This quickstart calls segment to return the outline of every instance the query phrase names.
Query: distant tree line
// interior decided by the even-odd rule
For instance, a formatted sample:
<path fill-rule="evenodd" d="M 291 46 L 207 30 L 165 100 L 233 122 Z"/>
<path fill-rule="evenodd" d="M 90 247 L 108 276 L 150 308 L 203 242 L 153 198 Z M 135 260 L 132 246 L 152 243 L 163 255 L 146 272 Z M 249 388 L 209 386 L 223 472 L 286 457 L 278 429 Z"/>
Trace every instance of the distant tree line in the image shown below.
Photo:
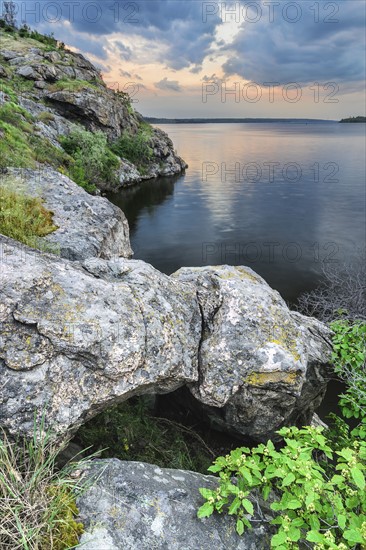
<path fill-rule="evenodd" d="M 364 116 L 358 116 L 356 117 L 351 117 L 345 118 L 340 121 L 342 123 L 365 123 L 366 121 L 366 117 Z"/>

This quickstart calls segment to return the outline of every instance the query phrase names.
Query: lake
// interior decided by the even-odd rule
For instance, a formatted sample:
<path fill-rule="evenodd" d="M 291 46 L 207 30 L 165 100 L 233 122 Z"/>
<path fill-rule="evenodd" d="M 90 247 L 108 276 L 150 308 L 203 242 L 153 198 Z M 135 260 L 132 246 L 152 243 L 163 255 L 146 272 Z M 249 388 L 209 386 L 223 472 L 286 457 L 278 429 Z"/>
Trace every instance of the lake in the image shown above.
<path fill-rule="evenodd" d="M 294 302 L 301 292 L 314 288 L 320 282 L 322 262 L 348 262 L 365 249 L 365 124 L 311 123 L 194 124 L 159 125 L 172 139 L 178 152 L 189 165 L 185 175 L 144 182 L 108 197 L 124 211 L 130 224 L 132 245 L 136 259 L 142 259 L 168 275 L 183 266 L 196 266 L 226 264 L 249 266 L 258 273 L 289 302 Z"/>

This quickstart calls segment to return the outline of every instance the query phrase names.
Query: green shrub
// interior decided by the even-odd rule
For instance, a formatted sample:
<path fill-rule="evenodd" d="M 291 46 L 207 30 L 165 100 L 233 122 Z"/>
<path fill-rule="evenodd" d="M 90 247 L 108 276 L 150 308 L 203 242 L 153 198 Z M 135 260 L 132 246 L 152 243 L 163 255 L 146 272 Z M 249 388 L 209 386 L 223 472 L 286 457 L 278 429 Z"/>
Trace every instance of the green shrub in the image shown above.
<path fill-rule="evenodd" d="M 41 200 L 42 199 L 29 197 L 17 189 L 17 181 L 5 180 L 0 185 L 0 233 L 34 248 L 43 248 L 40 238 L 45 236 L 51 233 L 57 229 L 52 220 L 53 214 L 45 209 Z"/>
<path fill-rule="evenodd" d="M 72 474 L 76 465 L 66 467 L 61 471 L 57 471 L 56 462 L 58 450 L 51 440 L 50 433 L 44 430 L 44 417 L 38 430 L 35 425 L 33 438 L 29 441 L 20 438 L 15 442 L 10 441 L 4 432 L 0 436 L 0 546 L 2 550 L 63 550 L 75 547 L 83 530 L 83 525 L 77 521 L 76 496 L 83 490 L 82 481 Z"/>
<path fill-rule="evenodd" d="M 117 184 L 117 178 L 116 171 L 121 163 L 116 155 L 109 149 L 106 135 L 100 131 L 95 133 L 79 128 L 66 137 L 62 137 L 60 141 L 65 151 L 72 157 L 73 161 L 69 169 L 69 175 L 76 183 L 88 191 L 93 192 L 99 184 Z"/>
<path fill-rule="evenodd" d="M 5 102 L 0 109 L 0 170 L 9 167 L 34 168 L 37 166 L 36 162 L 49 164 L 58 169 L 63 166 L 67 166 L 72 159 L 60 148 L 56 148 L 46 139 L 38 136 L 34 133 L 33 118 L 27 111 L 18 105 L 12 102 Z"/>
<path fill-rule="evenodd" d="M 274 500 L 270 506 L 273 512 L 279 512 L 270 523 L 277 526 L 277 533 L 271 538 L 271 547 L 281 550 L 299 548 L 299 542 L 315 543 L 315 549 L 352 549 L 358 544 L 366 545 L 366 497 L 364 472 L 366 468 L 366 441 L 355 442 L 353 448 L 345 448 L 333 454 L 320 428 L 307 427 L 302 429 L 293 428 L 283 428 L 278 432 L 284 439 L 285 444 L 278 452 L 271 441 L 260 445 L 253 449 L 240 448 L 225 457 L 219 457 L 209 470 L 220 475 L 219 487 L 215 490 L 201 489 L 201 494 L 206 500 L 197 513 L 199 517 L 210 516 L 215 510 L 220 513 L 225 510 L 236 518 L 236 531 L 241 534 L 251 526 L 250 520 L 254 513 L 253 499 L 247 499 L 254 489 L 258 490 L 265 501 L 271 495 Z M 315 458 L 322 454 L 325 458 L 323 464 Z"/>
<path fill-rule="evenodd" d="M 141 125 L 137 134 L 133 135 L 130 134 L 125 131 L 119 139 L 111 145 L 111 148 L 115 154 L 122 158 L 124 158 L 136 165 L 138 168 L 142 168 L 148 164 L 151 159 L 153 152 L 150 145 L 151 135 L 151 126 L 147 125 Z"/>
<path fill-rule="evenodd" d="M 66 78 L 58 81 L 50 86 L 50 92 L 55 91 L 66 90 L 70 92 L 78 92 L 86 88 L 96 88 L 97 82 L 92 82 L 83 80 L 75 79 L 66 79 Z"/>
<path fill-rule="evenodd" d="M 219 484 L 216 490 L 200 489 L 201 494 L 206 501 L 198 511 L 199 518 L 210 516 L 214 511 L 225 512 L 236 517 L 236 530 L 241 535 L 246 528 L 251 528 L 251 522 L 254 511 L 253 502 L 258 494 L 266 501 L 271 500 L 270 506 L 275 516 L 271 523 L 278 528 L 271 540 L 271 547 L 280 550 L 296 549 L 306 546 L 317 550 L 326 549 L 343 550 L 361 548 L 366 548 L 366 487 L 365 480 L 366 460 L 366 378 L 365 347 L 366 323 L 350 325 L 348 321 L 337 321 L 332 324 L 335 370 L 347 384 L 347 390 L 340 398 L 341 409 L 346 418 L 358 419 L 359 424 L 352 430 L 342 418 L 332 415 L 334 423 L 332 429 L 324 432 L 323 428 L 305 427 L 301 429 L 295 427 L 283 428 L 278 432 L 283 438 L 282 448 L 276 449 L 271 440 L 252 449 L 240 448 L 223 457 L 218 458 L 208 470 L 219 475 Z"/>
<path fill-rule="evenodd" d="M 331 416 L 334 426 L 330 429 L 329 434 L 335 446 L 339 448 L 341 442 L 348 444 L 358 438 L 366 441 L 366 322 L 358 322 L 351 324 L 349 320 L 341 319 L 330 324 L 333 331 L 333 361 L 335 373 L 345 383 L 346 389 L 344 393 L 340 395 L 339 405 L 343 416 L 347 421 L 351 419 L 359 423 L 351 431 L 345 420 L 333 414 Z"/>
<path fill-rule="evenodd" d="M 29 140 L 29 134 L 27 134 L 20 129 L 8 123 L 6 123 L 0 120 L 0 169 L 8 167 L 36 168 L 36 166 Z"/>
<path fill-rule="evenodd" d="M 29 38 L 37 41 L 50 47 L 55 50 L 57 48 L 58 42 L 54 37 L 52 33 L 49 35 L 43 35 L 35 30 L 31 30 L 27 25 L 23 25 L 18 31 L 18 35 L 22 38 Z"/>

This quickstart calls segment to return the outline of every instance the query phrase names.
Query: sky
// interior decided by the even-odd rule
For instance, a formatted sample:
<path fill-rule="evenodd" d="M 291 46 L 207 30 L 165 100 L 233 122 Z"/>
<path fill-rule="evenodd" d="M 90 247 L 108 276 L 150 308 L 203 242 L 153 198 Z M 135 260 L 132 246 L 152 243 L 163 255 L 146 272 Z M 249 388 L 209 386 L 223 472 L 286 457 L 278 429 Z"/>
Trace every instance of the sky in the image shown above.
<path fill-rule="evenodd" d="M 16 0 L 18 21 L 46 33 L 52 33 L 72 50 L 80 52 L 101 68 L 104 79 L 111 88 L 129 92 L 135 108 L 145 116 L 178 118 L 269 117 L 338 119 L 349 116 L 365 115 L 365 36 L 366 2 L 362 0 L 297 0 L 213 1 L 191 0 L 40 0 Z"/>

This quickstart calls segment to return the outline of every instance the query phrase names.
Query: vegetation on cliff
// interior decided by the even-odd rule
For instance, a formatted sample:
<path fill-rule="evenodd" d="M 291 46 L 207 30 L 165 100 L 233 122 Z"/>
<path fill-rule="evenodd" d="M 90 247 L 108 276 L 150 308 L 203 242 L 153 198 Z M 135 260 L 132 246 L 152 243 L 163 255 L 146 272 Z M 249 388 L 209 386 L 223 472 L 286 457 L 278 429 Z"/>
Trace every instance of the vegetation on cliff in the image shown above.
<path fill-rule="evenodd" d="M 17 188 L 17 183 L 10 179 L 5 179 L 0 187 L 0 233 L 34 248 L 38 248 L 42 247 L 40 238 L 51 233 L 58 228 L 53 224 L 52 215 L 44 206 L 41 199 L 29 197 L 23 190 Z"/>
<path fill-rule="evenodd" d="M 160 130 L 152 128 L 132 107 L 130 97 L 126 93 L 109 89 L 103 81 L 100 71 L 81 55 L 68 50 L 52 36 L 43 35 L 26 27 L 18 29 L 0 19 L 0 170 L 8 167 L 35 168 L 40 164 L 47 164 L 67 174 L 88 191 L 93 193 L 98 188 L 105 190 L 116 190 L 123 185 L 163 175 L 171 175 L 181 172 L 185 167 L 184 161 L 176 156 L 173 145 L 166 134 Z M 97 152 L 98 164 L 84 162 L 81 151 L 85 153 L 85 145 Z M 75 132 L 83 137 L 80 147 L 75 147 Z M 89 151 L 88 157 L 89 161 L 93 158 Z"/>
<path fill-rule="evenodd" d="M 120 164 L 120 159 L 113 153 L 109 147 L 106 135 L 101 132 L 91 133 L 81 128 L 77 128 L 70 135 L 61 137 L 60 141 L 65 151 L 69 154 L 72 159 L 69 166 L 68 174 L 73 181 L 89 192 L 96 191 L 98 183 L 103 181 L 113 185 L 117 183 L 117 178 L 116 171 Z"/>

